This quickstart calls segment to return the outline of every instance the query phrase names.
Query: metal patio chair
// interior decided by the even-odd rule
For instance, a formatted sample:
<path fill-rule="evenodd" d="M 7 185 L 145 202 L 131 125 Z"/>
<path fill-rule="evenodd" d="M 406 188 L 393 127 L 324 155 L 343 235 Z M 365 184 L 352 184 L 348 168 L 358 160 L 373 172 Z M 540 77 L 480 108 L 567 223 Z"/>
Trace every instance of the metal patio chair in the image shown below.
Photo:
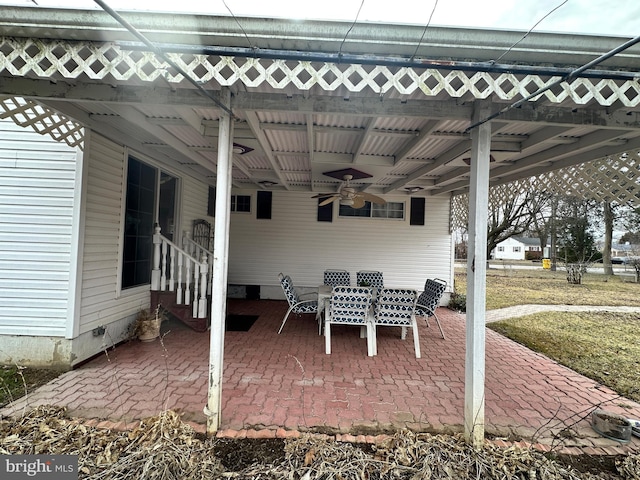
<path fill-rule="evenodd" d="M 315 299 L 303 300 L 296 290 L 291 279 L 288 275 L 284 275 L 280 272 L 279 279 L 289 305 L 289 308 L 286 313 L 278 333 L 280 334 L 288 318 L 291 313 L 298 314 L 318 314 L 318 308 L 317 295 Z M 321 328 L 321 323 L 319 323 L 319 328 Z M 308 294 L 312 296 L 317 294 Z"/>
<path fill-rule="evenodd" d="M 324 271 L 324 285 L 336 286 L 341 285 L 348 286 L 351 284 L 351 280 L 350 273 L 346 270 L 333 270 L 329 269 Z"/>
<path fill-rule="evenodd" d="M 380 326 L 392 326 L 401 327 L 401 337 L 404 341 L 406 337 L 406 332 L 408 327 L 412 328 L 414 343 L 415 354 L 416 358 L 421 358 L 417 321 L 415 313 L 415 308 L 417 297 L 417 292 L 411 289 L 393 288 L 384 288 L 378 293 L 374 307 L 373 325 L 374 333 L 374 354 L 377 354 L 377 328 Z"/>
<path fill-rule="evenodd" d="M 378 290 L 384 288 L 383 273 L 379 271 L 358 271 L 356 275 L 357 279 L 357 286 L 369 286 L 374 287 Z"/>
<path fill-rule="evenodd" d="M 442 328 L 439 320 L 436 314 L 436 311 L 440 303 L 442 296 L 446 289 L 447 283 L 443 280 L 436 278 L 434 279 L 426 279 L 424 290 L 417 299 L 415 314 L 418 317 L 424 317 L 429 327 L 429 323 L 428 319 L 432 316 L 434 317 L 439 328 L 443 339 L 445 339 L 445 335 Z"/>
<path fill-rule="evenodd" d="M 331 324 L 352 325 L 366 328 L 367 338 L 367 348 L 368 356 L 374 356 L 374 333 L 372 319 L 370 315 L 370 310 L 372 302 L 373 291 L 372 287 L 333 286 L 331 296 L 325 307 L 325 318 L 324 322 L 325 328 L 325 354 L 331 354 Z"/>

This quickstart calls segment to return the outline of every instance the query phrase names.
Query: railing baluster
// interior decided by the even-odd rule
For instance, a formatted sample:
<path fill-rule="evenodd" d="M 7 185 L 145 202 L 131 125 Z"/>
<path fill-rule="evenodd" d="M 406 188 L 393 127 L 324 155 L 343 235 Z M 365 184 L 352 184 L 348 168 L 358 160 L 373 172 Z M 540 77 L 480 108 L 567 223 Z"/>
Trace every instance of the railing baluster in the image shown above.
<path fill-rule="evenodd" d="M 179 251 L 178 254 L 178 260 L 177 269 L 178 273 L 177 276 L 176 299 L 177 304 L 183 304 L 183 276 L 184 264 L 183 266 L 184 257 L 183 253 Z"/>
<path fill-rule="evenodd" d="M 161 229 L 157 224 L 154 229 L 153 240 L 153 262 L 151 278 L 151 290 L 156 291 L 160 290 L 160 270 L 161 252 L 161 248 L 162 238 L 160 234 Z"/>
<path fill-rule="evenodd" d="M 169 291 L 174 291 L 175 289 L 175 258 L 176 248 L 172 245 L 169 246 L 170 250 L 170 260 L 169 271 L 170 269 L 169 278 Z"/>
<path fill-rule="evenodd" d="M 166 272 L 167 264 L 166 258 L 167 260 L 167 243 L 166 239 L 162 239 L 162 251 L 161 260 L 162 258 L 161 267 L 161 281 L 160 290 L 165 292 L 166 288 L 167 278 Z"/>
<path fill-rule="evenodd" d="M 207 274 L 208 272 L 207 255 L 203 253 L 202 258 L 202 263 L 200 275 L 201 286 L 200 291 L 200 297 L 198 303 L 198 310 L 196 318 L 206 318 L 207 290 Z"/>
<path fill-rule="evenodd" d="M 187 258 L 187 263 L 185 279 L 185 285 L 186 289 L 185 292 L 184 305 L 190 305 L 191 301 L 191 273 L 192 262 L 191 258 Z"/>
<path fill-rule="evenodd" d="M 196 263 L 194 266 L 194 272 L 193 276 L 194 282 L 194 286 L 193 297 L 194 299 L 192 311 L 192 316 L 197 319 L 197 315 L 198 303 L 199 305 L 198 299 L 199 279 L 200 265 Z"/>

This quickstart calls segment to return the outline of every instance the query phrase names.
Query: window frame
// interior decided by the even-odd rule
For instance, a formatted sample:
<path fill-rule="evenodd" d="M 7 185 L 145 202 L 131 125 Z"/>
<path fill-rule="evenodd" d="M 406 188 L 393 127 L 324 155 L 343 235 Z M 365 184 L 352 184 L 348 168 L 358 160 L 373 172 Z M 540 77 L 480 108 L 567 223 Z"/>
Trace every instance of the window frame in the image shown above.
<path fill-rule="evenodd" d="M 360 209 L 354 209 L 351 207 L 343 205 L 339 205 L 338 212 L 338 218 L 364 218 L 376 220 L 389 220 L 402 221 L 406 220 L 406 202 L 402 201 L 398 202 L 388 202 L 383 205 L 378 205 L 367 201 L 365 202 L 365 206 Z M 402 217 L 389 216 L 389 212 L 396 212 L 400 211 Z M 389 206 L 401 205 L 401 210 L 389 210 Z M 343 212 L 358 212 L 358 214 L 351 215 L 349 214 L 343 214 Z M 387 215 L 380 215 L 378 214 L 384 211 Z M 369 212 L 365 215 L 361 214 L 361 212 Z"/>
<path fill-rule="evenodd" d="M 252 200 L 251 195 L 239 194 L 232 194 L 230 201 L 230 211 L 233 213 L 250 214 L 252 210 L 251 207 Z M 240 205 L 247 206 L 248 210 L 239 210 L 238 207 L 239 205 L 238 200 L 241 196 L 244 202 Z"/>

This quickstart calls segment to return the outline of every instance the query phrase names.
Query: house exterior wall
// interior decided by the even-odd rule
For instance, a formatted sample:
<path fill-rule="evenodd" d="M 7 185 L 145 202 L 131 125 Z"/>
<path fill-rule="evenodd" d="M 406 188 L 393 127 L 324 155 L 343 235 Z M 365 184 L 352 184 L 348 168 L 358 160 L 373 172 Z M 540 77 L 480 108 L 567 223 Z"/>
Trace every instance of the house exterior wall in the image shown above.
<path fill-rule="evenodd" d="M 0 335 L 41 335 L 64 338 L 67 333 L 67 322 L 72 315 L 73 303 L 70 299 L 74 279 L 70 274 L 74 260 L 73 244 L 77 244 L 76 232 L 79 216 L 74 208 L 74 196 L 81 155 L 80 151 L 30 130 L 18 126 L 10 120 L 0 120 Z"/>
<path fill-rule="evenodd" d="M 77 258 L 81 235 L 79 205 L 80 186 L 82 179 L 82 151 L 17 125 L 9 119 L 0 120 L 0 362 L 24 365 L 46 364 L 55 367 L 65 368 L 69 363 L 77 302 L 73 294 L 77 285 Z"/>
<path fill-rule="evenodd" d="M 338 217 L 338 206 L 334 205 L 333 222 L 317 222 L 317 200 L 308 192 L 274 192 L 271 220 L 255 219 L 255 191 L 235 191 L 231 193 L 252 195 L 252 213 L 232 213 L 230 225 L 229 281 L 231 285 L 261 285 L 260 298 L 284 298 L 277 276 L 281 272 L 291 276 L 296 286 L 314 288 L 323 282 L 323 271 L 328 268 L 346 269 L 352 273 L 352 283 L 355 283 L 355 272 L 359 270 L 379 270 L 384 272 L 385 285 L 411 287 L 421 291 L 427 278 L 437 277 L 447 281 L 450 291 L 453 283 L 451 236 L 449 232 L 449 197 L 427 197 L 426 202 L 426 220 L 424 226 L 410 226 L 409 221 L 409 196 L 384 196 L 388 201 L 406 202 L 405 220 Z"/>
<path fill-rule="evenodd" d="M 513 238 L 509 238 L 499 243 L 494 250 L 493 259 L 509 260 L 525 260 L 525 244 L 516 240 Z M 514 247 L 519 248 L 519 251 L 514 251 Z"/>

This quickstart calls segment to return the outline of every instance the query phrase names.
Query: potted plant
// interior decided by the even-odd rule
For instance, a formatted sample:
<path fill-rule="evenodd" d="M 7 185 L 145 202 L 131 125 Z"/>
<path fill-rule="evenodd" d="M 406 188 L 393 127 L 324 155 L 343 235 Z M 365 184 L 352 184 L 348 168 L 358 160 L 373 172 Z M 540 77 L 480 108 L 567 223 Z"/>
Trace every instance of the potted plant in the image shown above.
<path fill-rule="evenodd" d="M 159 337 L 161 324 L 164 317 L 163 313 L 160 309 L 160 304 L 154 310 L 144 309 L 139 312 L 136 318 L 134 329 L 135 335 L 140 340 L 144 342 L 149 342 Z"/>

